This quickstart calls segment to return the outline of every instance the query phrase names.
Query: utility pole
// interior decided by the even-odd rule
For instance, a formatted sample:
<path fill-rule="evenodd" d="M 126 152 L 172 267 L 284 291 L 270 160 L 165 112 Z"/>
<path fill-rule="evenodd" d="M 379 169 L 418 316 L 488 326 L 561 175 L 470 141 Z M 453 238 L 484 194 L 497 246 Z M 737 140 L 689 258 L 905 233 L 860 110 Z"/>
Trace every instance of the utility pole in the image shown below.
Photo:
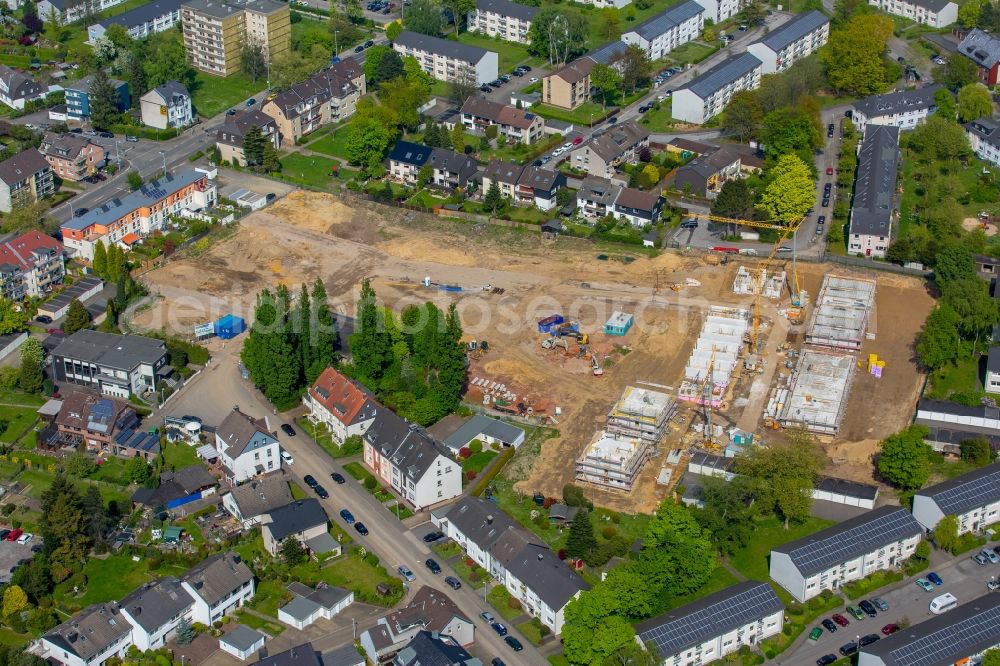
<path fill-rule="evenodd" d="M 333 31 L 335 43 L 335 49 L 334 54 L 335 56 L 339 56 L 339 50 L 338 45 L 337 36 L 339 32 L 340 31 L 336 30 Z"/>

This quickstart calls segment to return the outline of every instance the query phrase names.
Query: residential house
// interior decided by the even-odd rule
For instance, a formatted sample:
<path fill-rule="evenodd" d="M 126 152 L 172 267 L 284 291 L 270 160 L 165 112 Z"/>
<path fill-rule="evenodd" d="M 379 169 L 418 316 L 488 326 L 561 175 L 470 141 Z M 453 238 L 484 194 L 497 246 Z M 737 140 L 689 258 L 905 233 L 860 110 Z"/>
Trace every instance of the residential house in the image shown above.
<path fill-rule="evenodd" d="M 219 454 L 224 473 L 229 483 L 235 485 L 280 468 L 280 448 L 277 440 L 271 433 L 266 416 L 262 419 L 256 419 L 240 411 L 238 407 L 234 407 L 217 427 L 215 435 L 215 448 Z"/>
<path fill-rule="evenodd" d="M 571 165 L 575 168 L 582 169 L 592 176 L 611 178 L 616 172 L 617 166 L 624 163 L 634 163 L 638 158 L 641 150 L 648 147 L 650 131 L 634 121 L 629 120 L 613 126 L 600 136 L 571 151 Z"/>
<path fill-rule="evenodd" d="M 71 133 L 58 134 L 47 132 L 38 149 L 50 166 L 54 174 L 65 180 L 77 182 L 93 174 L 107 163 L 108 155 L 104 147 L 83 135 Z"/>
<path fill-rule="evenodd" d="M 61 226 L 64 245 L 75 257 L 88 261 L 92 261 L 96 243 L 116 244 L 126 249 L 155 231 L 163 231 L 171 215 L 182 215 L 186 212 L 214 207 L 217 200 L 216 187 L 204 170 L 190 169 L 177 173 L 169 173 L 164 177 L 145 184 L 137 190 L 120 198 L 116 196 L 81 216 L 72 218 Z"/>
<path fill-rule="evenodd" d="M 624 188 L 617 198 L 612 210 L 612 216 L 616 219 L 626 221 L 634 227 L 639 228 L 655 224 L 659 221 L 660 213 L 664 202 L 658 191 L 645 191 L 633 188 Z"/>
<path fill-rule="evenodd" d="M 671 184 L 673 188 L 699 196 L 714 198 L 728 179 L 740 177 L 742 164 L 741 155 L 728 147 L 722 147 L 699 155 L 686 164 L 678 168 L 672 177 Z"/>
<path fill-rule="evenodd" d="M 302 137 L 323 126 L 343 121 L 355 114 L 357 101 L 367 93 L 365 73 L 359 61 L 353 58 L 348 58 L 321 70 L 307 79 L 291 86 L 263 105 L 261 110 L 276 121 L 281 142 L 296 144 Z"/>
<path fill-rule="evenodd" d="M 763 68 L 761 60 L 751 53 L 746 52 L 728 58 L 691 80 L 682 88 L 675 91 L 672 98 L 672 114 L 673 118 L 695 124 L 702 124 L 724 110 L 735 92 L 753 90 L 759 87 Z"/>
<path fill-rule="evenodd" d="M 267 61 L 282 57 L 290 51 L 291 39 L 290 9 L 288 4 L 272 0 L 186 0 L 181 7 L 181 19 L 184 43 L 188 61 L 193 68 L 218 76 L 228 76 L 239 71 L 241 67 L 241 53 L 246 45 L 252 44 L 260 46 Z"/>
<path fill-rule="evenodd" d="M 242 661 L 246 661 L 264 647 L 266 638 L 264 634 L 239 623 L 234 628 L 219 638 L 219 648 Z"/>
<path fill-rule="evenodd" d="M 496 183 L 502 195 L 513 201 L 517 185 L 525 167 L 509 162 L 505 162 L 498 159 L 491 159 L 482 173 L 482 192 L 484 197 L 494 183 Z"/>
<path fill-rule="evenodd" d="M 104 36 L 108 28 L 114 25 L 122 26 L 135 41 L 170 29 L 179 24 L 181 20 L 181 5 L 184 0 L 155 0 L 152 2 L 139 6 L 93 24 L 88 27 L 88 41 L 91 45 Z"/>
<path fill-rule="evenodd" d="M 943 517 L 951 515 L 956 516 L 958 521 L 958 534 L 981 532 L 984 527 L 1000 521 L 1000 463 L 994 463 L 965 474 L 916 492 L 913 501 L 913 516 L 922 527 L 929 531 L 934 529 Z"/>
<path fill-rule="evenodd" d="M 461 110 L 461 122 L 469 131 L 483 135 L 488 127 L 496 125 L 500 144 L 507 141 L 514 143 L 533 144 L 543 137 L 545 124 L 543 117 L 526 110 L 495 102 L 482 97 L 472 96 L 467 99 Z"/>
<path fill-rule="evenodd" d="M 65 84 L 65 100 L 68 118 L 79 121 L 89 119 L 91 114 L 91 107 L 90 94 L 96 75 L 92 74 Z M 129 109 L 131 105 L 129 86 L 127 82 L 111 79 L 111 84 L 116 94 L 116 110 L 123 112 Z"/>
<path fill-rule="evenodd" d="M 376 626 L 360 635 L 359 641 L 372 663 L 381 663 L 402 649 L 421 632 L 429 632 L 449 638 L 462 647 L 472 645 L 475 638 L 475 625 L 445 593 L 422 585 L 408 604 L 378 620 Z"/>
<path fill-rule="evenodd" d="M 40 443 L 46 448 L 84 448 L 90 453 L 128 457 L 137 457 L 154 462 L 160 453 L 159 435 L 153 435 L 139 428 L 140 419 L 134 407 L 129 402 L 82 389 L 69 389 L 63 394 L 61 407 L 52 425 L 44 430 L 39 438 Z"/>
<path fill-rule="evenodd" d="M 629 45 L 624 41 L 618 40 L 604 44 L 589 52 L 582 59 L 587 59 L 592 60 L 595 64 L 599 64 L 613 66 L 620 72 L 622 66 L 618 64 Z"/>
<path fill-rule="evenodd" d="M 590 78 L 595 61 L 585 56 L 567 64 L 557 71 L 546 76 L 542 77 L 542 102 L 556 107 L 573 110 L 591 99 L 591 87 Z"/>
<path fill-rule="evenodd" d="M 962 604 L 948 612 L 909 626 L 903 630 L 860 648 L 857 666 L 906 666 L 917 663 L 932 664 L 949 664 L 970 666 L 981 662 L 982 654 L 1000 645 L 1000 595 L 988 592 Z"/>
<path fill-rule="evenodd" d="M 95 15 L 120 4 L 125 0 L 87 0 L 83 2 L 72 0 L 40 0 L 36 5 L 38 16 L 44 21 L 49 21 L 54 13 L 63 24 L 71 23 L 84 18 L 89 15 Z"/>
<path fill-rule="evenodd" d="M 456 80 L 471 83 L 480 86 L 498 78 L 499 55 L 495 52 L 458 42 L 404 30 L 393 43 L 393 47 L 402 57 L 409 56 L 415 57 L 422 69 L 435 79 L 448 82 Z"/>
<path fill-rule="evenodd" d="M 326 662 L 309 641 L 277 654 L 263 656 L 251 666 L 340 666 L 335 661 L 333 665 Z"/>
<path fill-rule="evenodd" d="M 883 506 L 800 539 L 779 546 L 771 550 L 769 576 L 801 603 L 818 595 L 824 590 L 837 590 L 847 583 L 863 578 L 873 573 L 898 567 L 913 554 L 925 531 L 904 507 Z"/>
<path fill-rule="evenodd" d="M 340 373 L 335 368 L 327 367 L 307 390 L 303 403 L 309 411 L 308 418 L 313 424 L 323 424 L 336 443 L 342 444 L 349 436 L 361 436 L 375 418 L 377 411 L 380 407 L 374 397 L 364 386 Z"/>
<path fill-rule="evenodd" d="M 712 20 L 716 26 L 739 13 L 743 7 L 741 0 L 697 0 L 705 10 L 704 18 Z"/>
<path fill-rule="evenodd" d="M 317 498 L 308 498 L 295 501 L 273 510 L 264 516 L 261 521 L 264 547 L 271 555 L 277 555 L 286 539 L 295 538 L 306 548 L 311 539 L 322 534 L 327 534 L 329 518 Z"/>
<path fill-rule="evenodd" d="M 976 27 L 968 33 L 958 46 L 958 52 L 973 61 L 977 67 L 978 80 L 989 87 L 996 86 L 1000 80 L 1000 36 L 995 36 Z"/>
<path fill-rule="evenodd" d="M 744 646 L 754 647 L 782 631 L 785 607 L 769 583 L 745 581 L 719 591 L 636 625 L 636 639 L 643 645 L 651 644 L 664 664 L 676 666 L 702 666 L 720 661 L 727 655 L 738 651 Z"/>
<path fill-rule="evenodd" d="M 107 395 L 128 399 L 133 395 L 141 396 L 158 390 L 160 380 L 170 369 L 167 363 L 167 352 L 163 341 L 136 335 L 119 335 L 87 329 L 83 329 L 65 338 L 52 352 L 52 370 L 55 382 L 81 385 Z"/>
<path fill-rule="evenodd" d="M 354 643 L 349 643 L 330 651 L 324 652 L 323 659 L 326 666 L 334 665 L 339 666 L 366 666 L 366 659 L 359 651 Z"/>
<path fill-rule="evenodd" d="M 253 127 L 258 127 L 274 148 L 278 150 L 281 145 L 281 136 L 275 119 L 259 110 L 240 110 L 234 115 L 226 117 L 225 121 L 216 132 L 216 145 L 220 152 L 222 160 L 236 165 L 246 165 L 246 158 L 243 147 L 246 133 Z"/>
<path fill-rule="evenodd" d="M 46 95 L 47 90 L 46 86 L 36 82 L 28 75 L 4 65 L 0 65 L 0 101 L 12 108 L 22 110 L 28 102 L 40 99 Z"/>
<path fill-rule="evenodd" d="M 589 589 L 589 585 L 553 553 L 532 533 L 521 527 L 492 502 L 477 497 L 467 496 L 457 503 L 432 512 L 432 522 L 463 549 L 467 555 L 482 567 L 516 599 L 521 602 L 525 612 L 538 619 L 556 635 L 562 632 L 565 606 L 583 591 Z"/>
<path fill-rule="evenodd" d="M 132 626 L 121 611 L 118 602 L 112 601 L 86 607 L 70 619 L 44 634 L 39 640 L 38 651 L 43 658 L 50 656 L 65 666 L 102 666 L 112 657 L 124 658 L 127 650 L 132 644 Z"/>
<path fill-rule="evenodd" d="M 937 107 L 934 98 L 938 91 L 945 88 L 940 84 L 932 84 L 921 88 L 872 96 L 855 101 L 852 108 L 852 121 L 859 132 L 864 133 L 868 124 L 898 127 L 902 131 L 911 130 L 924 121 L 929 114 L 935 111 Z"/>
<path fill-rule="evenodd" d="M 0 242 L 0 292 L 4 298 L 13 301 L 20 301 L 27 297 L 41 298 L 55 286 L 61 283 L 65 275 L 62 243 L 47 235 L 33 229 L 7 241 Z"/>
<path fill-rule="evenodd" d="M 36 148 L 30 148 L 0 162 L 0 212 L 8 213 L 17 208 L 29 205 L 54 194 L 54 183 L 52 170 L 45 158 Z"/>
<path fill-rule="evenodd" d="M 525 431 L 517 426 L 485 415 L 477 414 L 468 420 L 453 433 L 443 440 L 444 445 L 448 447 L 452 452 L 456 453 L 462 448 L 467 446 L 474 440 L 479 440 L 484 446 L 519 447 L 525 439 Z"/>
<path fill-rule="evenodd" d="M 416 184 L 421 167 L 428 163 L 434 149 L 428 146 L 401 140 L 396 142 L 388 157 L 389 173 L 392 178 L 400 182 L 411 185 Z"/>
<path fill-rule="evenodd" d="M 136 490 L 131 497 L 132 505 L 141 505 L 154 510 L 160 507 L 174 508 L 188 502 L 214 495 L 218 481 L 202 464 L 197 463 L 176 471 L 166 471 L 159 473 L 160 484 L 155 488 L 142 487 Z"/>
<path fill-rule="evenodd" d="M 851 209 L 849 215 L 848 250 L 850 254 L 884 258 L 891 241 L 892 224 L 896 214 L 896 204 L 895 200 L 897 173 L 901 156 L 898 144 L 899 128 L 893 126 L 871 125 L 865 133 L 858 154 L 858 164 Z"/>
<path fill-rule="evenodd" d="M 210 556 L 187 572 L 181 581 L 183 586 L 194 600 L 191 620 L 210 626 L 225 615 L 230 614 L 253 598 L 255 591 L 255 580 L 253 574 L 237 552 L 225 552 Z"/>
<path fill-rule="evenodd" d="M 538 11 L 538 7 L 527 6 L 510 0 L 476 0 L 476 8 L 467 15 L 467 29 L 471 32 L 478 32 L 507 41 L 515 42 L 527 45 L 529 41 L 528 34 L 533 18 Z"/>
<path fill-rule="evenodd" d="M 557 205 L 557 195 L 560 190 L 566 187 L 566 177 L 563 173 L 542 167 L 537 167 L 528 165 L 522 172 L 514 192 L 514 205 L 533 205 L 541 210 L 546 211 L 554 209 Z"/>
<path fill-rule="evenodd" d="M 869 4 L 877 7 L 887 13 L 909 19 L 918 23 L 927 25 L 933 28 L 944 28 L 958 21 L 958 5 L 950 0 L 869 0 Z"/>
<path fill-rule="evenodd" d="M 467 652 L 467 650 L 452 639 L 442 635 L 424 631 L 419 633 L 401 650 L 396 654 L 392 662 L 392 666 L 427 666 L 431 664 L 438 664 L 452 666 L 480 666 L 481 661 Z"/>
<path fill-rule="evenodd" d="M 770 31 L 764 37 L 748 46 L 746 50 L 762 61 L 762 74 L 771 74 L 785 71 L 795 63 L 815 52 L 828 41 L 830 21 L 827 15 L 815 9 L 795 16 L 781 26 Z"/>
<path fill-rule="evenodd" d="M 432 176 L 429 184 L 445 190 L 453 190 L 459 188 L 465 188 L 478 174 L 478 162 L 471 157 L 443 148 L 434 148 L 431 153 L 429 162 L 432 167 Z"/>
<path fill-rule="evenodd" d="M 319 619 L 331 619 L 348 607 L 354 601 L 354 595 L 352 591 L 337 587 L 333 587 L 321 582 L 315 589 L 296 581 L 289 584 L 286 589 L 294 596 L 291 601 L 278 609 L 278 619 L 283 622 L 297 629 L 301 630 L 309 626 Z"/>
<path fill-rule="evenodd" d="M 694 0 L 684 0 L 684 1 L 622 33 L 621 39 L 624 43 L 638 46 L 643 49 L 651 60 L 659 60 L 678 47 L 700 37 L 704 26 L 705 8 Z"/>
<path fill-rule="evenodd" d="M 292 502 L 293 498 L 287 481 L 279 476 L 266 476 L 234 487 L 223 496 L 223 507 L 247 529 L 260 524 L 267 514 Z"/>
<path fill-rule="evenodd" d="M 140 98 L 140 111 L 143 124 L 159 129 L 181 128 L 191 124 L 194 120 L 191 96 L 186 87 L 177 81 L 171 81 L 150 90 Z"/>
<path fill-rule="evenodd" d="M 973 151 L 978 158 L 1000 167 L 1000 122 L 992 118 L 981 118 L 964 125 L 966 134 Z"/>
<path fill-rule="evenodd" d="M 176 635 L 176 629 L 182 618 L 192 621 L 192 598 L 183 587 L 181 580 L 174 577 L 167 577 L 147 583 L 120 600 L 120 612 L 132 626 L 132 644 L 141 651 L 160 649 Z"/>
<path fill-rule="evenodd" d="M 583 216 L 589 219 L 597 219 L 602 218 L 613 213 L 615 203 L 623 188 L 607 179 L 593 176 L 588 176 L 583 179 L 581 186 L 576 193 L 577 207 Z"/>

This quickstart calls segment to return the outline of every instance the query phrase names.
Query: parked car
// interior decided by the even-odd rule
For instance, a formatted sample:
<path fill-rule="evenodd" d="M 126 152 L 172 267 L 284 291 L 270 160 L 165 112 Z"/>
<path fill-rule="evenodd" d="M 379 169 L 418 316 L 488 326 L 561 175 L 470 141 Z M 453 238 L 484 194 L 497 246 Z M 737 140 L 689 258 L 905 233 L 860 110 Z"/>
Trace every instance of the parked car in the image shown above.
<path fill-rule="evenodd" d="M 290 453 L 284 450 L 280 451 L 280 456 L 283 462 L 288 465 L 292 465 L 294 463 L 294 459 Z"/>
<path fill-rule="evenodd" d="M 505 662 L 501 659 L 499 657 L 495 657 L 490 661 L 491 666 L 506 666 Z"/>
<path fill-rule="evenodd" d="M 836 624 L 831 620 L 829 619 L 824 619 L 821 623 L 826 630 L 831 633 L 835 633 L 838 628 Z"/>
<path fill-rule="evenodd" d="M 823 634 L 823 629 L 820 627 L 816 627 L 811 630 L 809 635 L 809 639 L 814 641 L 819 639 Z"/>
<path fill-rule="evenodd" d="M 82 134 L 83 132 L 82 128 L 77 127 L 70 130 L 70 133 L 78 134 Z"/>
<path fill-rule="evenodd" d="M 23 529 L 17 528 L 8 533 L 6 537 L 6 541 L 10 542 L 14 542 L 18 540 L 23 533 Z"/>
<path fill-rule="evenodd" d="M 826 175 L 833 175 L 834 171 L 833 167 L 827 167 L 826 170 Z"/>
<path fill-rule="evenodd" d="M 53 321 L 51 317 L 46 315 L 39 315 L 36 319 L 37 322 L 44 324 L 49 324 Z"/>
<path fill-rule="evenodd" d="M 344 521 L 349 525 L 353 525 L 356 521 L 355 517 L 353 515 L 350 511 L 346 509 L 342 509 L 339 514 Z"/>
<path fill-rule="evenodd" d="M 507 635 L 508 631 L 504 624 L 497 622 L 493 622 L 490 626 L 498 635 L 502 637 Z"/>
<path fill-rule="evenodd" d="M 110 139 L 114 138 L 114 134 L 110 132 L 99 132 L 98 135 L 102 138 L 106 138 Z"/>
<path fill-rule="evenodd" d="M 861 609 L 856 606 L 849 605 L 846 610 L 854 619 L 859 621 L 865 619 L 865 613 Z"/>
<path fill-rule="evenodd" d="M 23 533 L 17 540 L 17 544 L 23 545 L 27 544 L 33 537 L 33 534 L 29 533 Z"/>
<path fill-rule="evenodd" d="M 971 558 L 980 565 L 987 565 L 989 562 L 988 558 L 978 553 Z"/>
<path fill-rule="evenodd" d="M 943 579 L 935 572 L 931 572 L 925 577 L 931 582 L 935 585 L 939 586 L 943 585 Z"/>
<path fill-rule="evenodd" d="M 412 583 L 415 579 L 415 575 L 404 565 L 400 565 L 397 569 L 401 576 L 406 580 Z"/>
<path fill-rule="evenodd" d="M 873 633 L 861 637 L 858 644 L 862 647 L 869 645 L 881 639 L 877 634 Z"/>
<path fill-rule="evenodd" d="M 842 627 L 846 627 L 850 624 L 849 620 L 841 614 L 838 613 L 831 616 L 834 622 L 838 625 Z"/>
<path fill-rule="evenodd" d="M 329 495 L 328 491 L 322 486 L 317 484 L 314 488 L 314 492 L 322 499 L 328 499 Z"/>
<path fill-rule="evenodd" d="M 826 219 L 826 215 L 819 215 L 817 219 L 817 226 L 818 226 L 822 227 L 825 223 Z"/>
<path fill-rule="evenodd" d="M 1000 589 L 1000 581 L 992 580 L 987 582 L 987 586 L 989 591 L 995 591 Z"/>
<path fill-rule="evenodd" d="M 132 142 L 133 143 L 138 142 L 138 137 L 131 135 L 126 135 L 124 139 L 128 142 Z"/>
<path fill-rule="evenodd" d="M 479 88 L 482 92 L 487 93 L 492 92 L 492 88 L 488 85 L 484 84 Z"/>
<path fill-rule="evenodd" d="M 7 536 L 9 535 L 12 530 L 11 529 L 3 528 L 4 529 L 0 529 L 0 541 L 6 540 Z"/>
<path fill-rule="evenodd" d="M 290 424 L 284 423 L 280 426 L 281 429 L 287 436 L 292 437 L 296 436 L 296 432 Z"/>
<path fill-rule="evenodd" d="M 519 652 L 523 650 L 523 646 L 518 639 L 512 636 L 508 635 L 504 637 L 505 641 L 512 650 L 516 652 Z"/>
<path fill-rule="evenodd" d="M 36 545 L 31 546 L 31 552 L 36 553 L 40 552 L 44 549 L 42 544 L 34 544 Z"/>
<path fill-rule="evenodd" d="M 362 536 L 367 536 L 369 533 L 369 531 L 365 525 L 361 522 L 356 522 L 354 525 L 355 530 Z"/>
<path fill-rule="evenodd" d="M 310 475 L 305 475 L 303 480 L 309 487 L 314 488 L 319 484 L 314 477 Z"/>
<path fill-rule="evenodd" d="M 577 136 L 572 140 L 572 145 L 580 145 L 583 141 L 583 137 L 581 136 Z"/>
<path fill-rule="evenodd" d="M 253 106 L 257 103 L 255 98 L 251 98 L 246 101 L 246 106 L 249 107 Z"/>
<path fill-rule="evenodd" d="M 441 568 L 439 564 L 433 559 L 427 559 L 425 562 L 426 567 L 435 575 L 441 573 Z"/>
<path fill-rule="evenodd" d="M 530 78 L 529 79 L 529 83 L 533 83 L 538 82 L 539 79 L 536 77 L 532 77 Z"/>
<path fill-rule="evenodd" d="M 1000 557 L 994 552 L 990 549 L 986 548 L 982 548 L 981 554 L 985 556 L 992 564 L 1000 563 Z"/>
<path fill-rule="evenodd" d="M 826 654 L 820 658 L 816 662 L 817 666 L 827 666 L 830 664 L 834 663 L 837 659 L 836 655 L 832 654 Z"/>
<path fill-rule="evenodd" d="M 877 611 L 875 606 L 869 601 L 863 599 L 858 605 L 868 616 L 873 618 L 877 616 Z"/>
<path fill-rule="evenodd" d="M 933 586 L 930 582 L 923 578 L 919 578 L 916 583 L 920 588 L 927 592 L 931 592 L 933 590 Z"/>
<path fill-rule="evenodd" d="M 457 590 L 462 587 L 461 581 L 456 578 L 452 576 L 449 576 L 444 579 L 446 584 L 453 588 L 451 589 Z"/>
<path fill-rule="evenodd" d="M 346 480 L 342 475 L 334 471 L 331 475 L 331 479 L 335 481 L 338 484 L 344 484 Z"/>
<path fill-rule="evenodd" d="M 829 207 L 830 203 L 830 198 L 825 196 L 822 200 L 822 207 Z"/>
<path fill-rule="evenodd" d="M 480 617 L 488 623 L 488 624 L 492 624 L 495 620 L 494 616 L 488 611 L 483 611 L 485 612 L 480 613 Z"/>
<path fill-rule="evenodd" d="M 429 533 L 422 538 L 425 543 L 432 543 L 444 537 L 443 533 L 439 531 L 435 531 Z"/>
<path fill-rule="evenodd" d="M 364 47 L 367 48 L 374 46 L 374 41 L 370 39 L 364 43 Z"/>
<path fill-rule="evenodd" d="M 849 643 L 844 645 L 839 649 L 840 654 L 844 656 L 852 656 L 858 652 L 858 644 L 854 642 Z"/>
<path fill-rule="evenodd" d="M 889 604 L 880 597 L 873 598 L 871 601 L 879 610 L 884 612 L 889 610 Z"/>
<path fill-rule="evenodd" d="M 364 46 L 362 45 L 358 45 L 360 46 L 355 47 L 354 52 L 356 53 L 360 53 L 364 51 Z"/>
<path fill-rule="evenodd" d="M 236 114 L 236 110 L 234 109 L 229 109 L 226 114 L 228 116 L 235 116 Z"/>
<path fill-rule="evenodd" d="M 73 217 L 81 217 L 89 212 L 89 208 L 84 207 L 80 207 L 74 209 Z"/>

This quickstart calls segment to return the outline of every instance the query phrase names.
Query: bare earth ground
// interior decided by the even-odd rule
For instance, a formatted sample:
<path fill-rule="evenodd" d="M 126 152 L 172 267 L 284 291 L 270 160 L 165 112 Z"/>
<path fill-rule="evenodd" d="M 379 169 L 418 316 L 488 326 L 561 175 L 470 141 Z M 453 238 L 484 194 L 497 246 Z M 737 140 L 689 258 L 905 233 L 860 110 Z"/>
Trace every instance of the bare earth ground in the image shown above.
<path fill-rule="evenodd" d="M 320 276 L 336 309 L 351 317 L 360 280 L 369 276 L 380 299 L 398 312 L 405 304 L 430 300 L 442 307 L 457 304 L 468 339 L 489 340 L 491 353 L 471 362 L 469 376 L 503 384 L 539 416 L 554 416 L 558 406 L 560 437 L 547 441 L 521 491 L 560 496 L 562 485 L 573 478 L 574 462 L 626 385 L 648 383 L 676 388 L 701 325 L 702 312 L 711 303 L 752 307 L 752 299 L 730 293 L 738 262 L 720 266 L 718 257 L 697 258 L 668 253 L 652 259 L 637 254 L 630 265 L 615 257 L 601 262 L 594 244 L 573 239 L 545 240 L 534 234 L 456 222 L 299 190 L 243 220 L 238 233 L 197 256 L 179 258 L 143 277 L 160 298 L 132 321 L 139 328 L 166 328 L 188 336 L 192 325 L 232 312 L 250 317 L 258 290 L 282 283 L 294 290 Z M 876 340 L 868 342 L 862 353 L 876 352 L 889 363 L 881 381 L 858 373 L 841 438 L 828 444 L 835 474 L 869 480 L 871 443 L 908 422 L 921 380 L 911 356 L 913 340 L 933 302 L 916 279 L 879 275 Z M 592 336 L 590 348 L 607 367 L 603 378 L 592 377 L 589 361 L 542 348 L 536 320 L 561 311 Z M 651 512 L 669 489 L 654 483 L 661 465 L 659 460 L 649 463 L 631 494 L 587 489 L 599 504 L 630 512 Z M 616 309 L 636 314 L 636 325 L 623 339 L 604 335 L 603 324 Z M 850 271 L 823 265 L 799 265 L 803 286 L 814 298 L 824 273 Z M 702 285 L 674 292 L 663 285 L 695 277 Z M 661 457 L 680 444 L 680 430 L 675 428 L 661 450 Z M 464 288 L 460 293 L 422 286 L 423 279 Z M 772 303 L 764 303 L 761 316 L 773 322 L 779 318 Z M 733 422 L 745 416 L 740 405 L 723 414 Z M 482 401 L 482 391 L 472 388 L 468 400 Z M 481 289 L 488 285 L 506 290 L 501 296 Z"/>
<path fill-rule="evenodd" d="M 976 229 L 982 229 L 987 237 L 997 235 L 998 230 L 997 226 L 993 224 L 987 224 L 984 228 L 982 225 L 982 221 L 974 217 L 968 217 L 963 220 L 962 225 L 966 231 L 972 231 Z"/>

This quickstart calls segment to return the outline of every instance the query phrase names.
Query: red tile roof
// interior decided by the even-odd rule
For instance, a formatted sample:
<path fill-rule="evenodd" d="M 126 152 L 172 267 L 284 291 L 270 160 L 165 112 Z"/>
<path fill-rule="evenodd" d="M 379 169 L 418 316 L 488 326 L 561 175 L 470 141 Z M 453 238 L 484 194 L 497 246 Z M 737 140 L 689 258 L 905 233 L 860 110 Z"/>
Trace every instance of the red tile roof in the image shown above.
<path fill-rule="evenodd" d="M 37 230 L 33 230 L 4 243 L 0 243 L 0 265 L 13 265 L 25 270 L 31 269 L 34 265 L 32 254 L 39 251 L 46 253 L 55 252 L 62 253 L 63 245 L 53 238 Z"/>
<path fill-rule="evenodd" d="M 127 245 L 131 245 L 141 239 L 138 234 L 130 232 L 121 239 L 123 243 Z"/>
<path fill-rule="evenodd" d="M 348 425 L 352 425 L 367 405 L 371 408 L 367 411 L 373 414 L 372 408 L 377 404 L 369 392 L 359 384 L 332 368 L 326 368 L 308 390 L 314 401 L 324 406 L 335 418 Z"/>

